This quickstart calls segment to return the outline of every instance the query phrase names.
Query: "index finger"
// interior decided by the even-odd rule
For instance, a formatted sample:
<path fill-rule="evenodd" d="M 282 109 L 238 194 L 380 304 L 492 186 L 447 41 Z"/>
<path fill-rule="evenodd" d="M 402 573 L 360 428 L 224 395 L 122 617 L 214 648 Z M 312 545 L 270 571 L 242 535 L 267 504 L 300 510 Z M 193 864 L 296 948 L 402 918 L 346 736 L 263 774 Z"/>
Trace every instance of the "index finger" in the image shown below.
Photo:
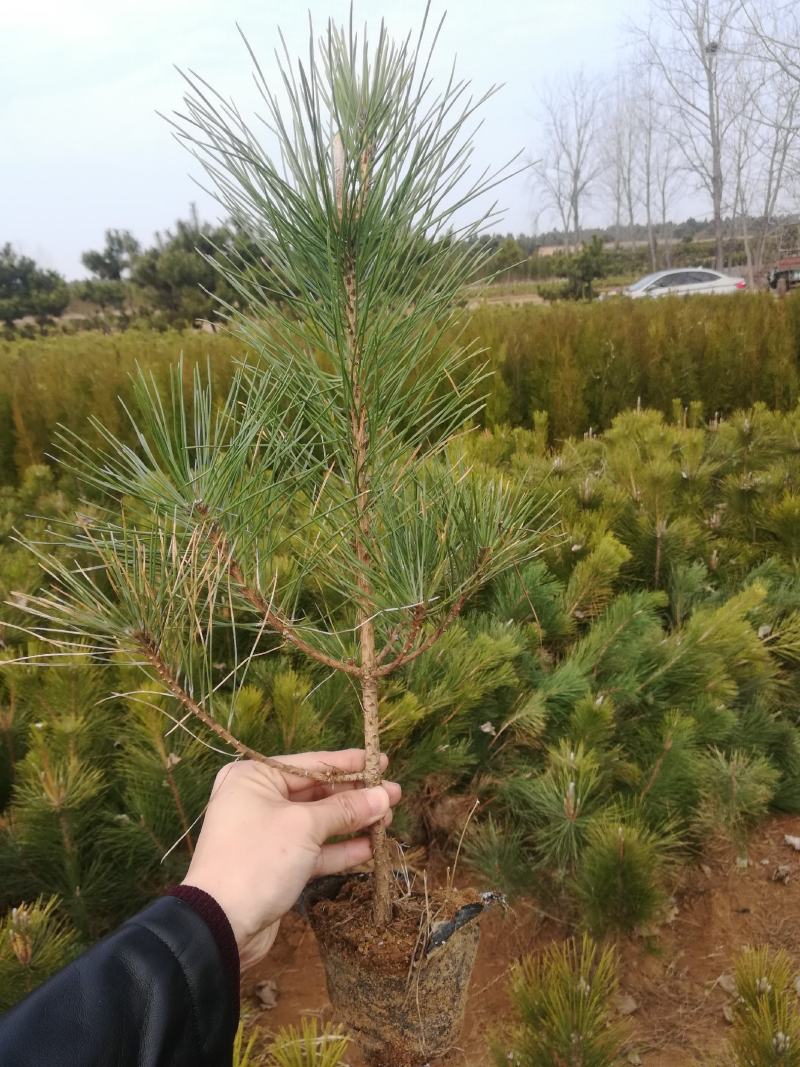
<path fill-rule="evenodd" d="M 319 773 L 355 773 L 363 770 L 365 765 L 365 753 L 363 749 L 353 748 L 335 751 L 325 751 L 275 756 L 276 760 L 283 760 L 296 767 Z M 309 788 L 309 779 L 287 773 L 283 773 L 290 795 Z M 380 760 L 381 773 L 388 767 L 388 756 L 382 752 Z"/>

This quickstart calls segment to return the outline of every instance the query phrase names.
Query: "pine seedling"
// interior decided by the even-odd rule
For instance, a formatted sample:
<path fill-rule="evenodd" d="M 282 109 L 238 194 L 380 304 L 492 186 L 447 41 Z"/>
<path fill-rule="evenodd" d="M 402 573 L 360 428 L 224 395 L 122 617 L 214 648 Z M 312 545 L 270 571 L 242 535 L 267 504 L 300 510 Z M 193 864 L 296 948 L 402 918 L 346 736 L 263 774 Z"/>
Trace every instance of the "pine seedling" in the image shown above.
<path fill-rule="evenodd" d="M 646 752 L 640 757 L 642 770 L 641 784 L 637 792 L 637 802 L 644 819 L 658 824 L 665 815 L 685 825 L 693 815 L 697 804 L 697 776 L 701 759 L 695 720 L 674 709 L 664 716 L 657 732 L 639 739 L 639 747 L 646 744 Z"/>
<path fill-rule="evenodd" d="M 530 838 L 538 861 L 542 866 L 564 872 L 575 872 L 591 825 L 604 803 L 602 774 L 597 753 L 579 744 L 573 747 L 569 741 L 564 741 L 549 751 L 548 768 L 532 779 L 512 779 L 502 792 L 510 808 L 522 818 L 530 829 Z"/>
<path fill-rule="evenodd" d="M 315 1017 L 302 1019 L 300 1027 L 291 1026 L 279 1029 L 268 1049 L 267 1067 L 338 1067 L 344 1063 L 343 1058 L 350 1043 L 349 1037 L 328 1024 L 321 1027 Z"/>
<path fill-rule="evenodd" d="M 738 958 L 735 969 L 735 980 L 738 997 L 734 1009 L 734 1034 L 730 1044 L 737 1067 L 798 1067 L 800 1063 L 800 1013 L 797 1006 L 796 969 L 788 953 L 781 949 L 775 951 L 763 947 L 745 949 Z"/>
<path fill-rule="evenodd" d="M 582 855 L 578 881 L 578 893 L 586 923 L 592 931 L 598 934 L 609 932 L 630 932 L 653 921 L 664 903 L 663 877 L 674 842 L 668 830 L 658 833 L 645 827 L 633 819 L 626 821 L 606 817 L 596 821 L 590 828 Z"/>
<path fill-rule="evenodd" d="M 65 435 L 66 461 L 93 489 L 126 499 L 125 511 L 80 523 L 69 543 L 92 557 L 92 568 L 73 567 L 39 549 L 52 589 L 27 601 L 43 635 L 61 655 L 79 638 L 98 652 L 123 651 L 159 682 L 175 703 L 173 718 L 225 754 L 275 762 L 237 739 L 223 710 L 257 656 L 281 645 L 355 685 L 362 709 L 366 766 L 348 777 L 374 786 L 380 779 L 380 697 L 387 680 L 432 649 L 483 585 L 537 553 L 552 516 L 550 500 L 529 484 L 486 475 L 447 458 L 446 443 L 479 408 L 484 372 L 473 348 L 459 333 L 458 311 L 464 292 L 483 271 L 488 250 L 472 239 L 492 216 L 490 208 L 473 223 L 459 222 L 509 171 L 468 178 L 474 114 L 487 97 L 471 99 L 468 84 L 452 77 L 437 96 L 432 89 L 425 33 L 395 45 L 382 26 L 375 47 L 330 23 L 320 42 L 311 41 L 307 61 L 294 66 L 284 53 L 278 57 L 285 107 L 280 104 L 253 55 L 255 80 L 277 148 L 272 154 L 234 106 L 195 75 L 188 75 L 184 112 L 175 116 L 177 135 L 202 162 L 222 206 L 255 249 L 255 258 L 223 249 L 215 259 L 245 312 L 226 305 L 231 327 L 252 350 L 218 409 L 199 373 L 187 404 L 180 367 L 165 397 L 143 373 L 137 379 L 133 449 L 96 421 L 97 448 Z M 391 916 L 391 865 L 383 828 L 373 827 L 375 923 L 384 926 Z M 333 773 L 306 772 L 331 784 Z"/>
<path fill-rule="evenodd" d="M 765 816 L 779 783 L 780 773 L 766 758 L 737 751 L 727 754 L 714 747 L 700 761 L 698 776 L 700 799 L 697 821 L 699 829 L 709 836 L 718 836 L 733 843 L 741 856 L 745 856 L 747 835 L 756 822 Z"/>
<path fill-rule="evenodd" d="M 256 1047 L 259 1037 L 259 1030 L 256 1026 L 246 1032 L 244 1020 L 240 1020 L 234 1039 L 232 1054 L 232 1067 L 264 1067 L 265 1057 Z"/>
<path fill-rule="evenodd" d="M 487 884 L 512 899 L 531 890 L 533 884 L 535 865 L 526 845 L 525 834 L 520 827 L 512 824 L 507 826 L 499 823 L 491 817 L 469 829 L 464 839 L 462 853 L 464 863 L 479 873 Z"/>
<path fill-rule="evenodd" d="M 554 944 L 539 955 L 527 957 L 517 968 L 512 979 L 511 997 L 521 1024 L 510 1039 L 494 1038 L 491 1043 L 494 1061 L 498 1067 L 506 1067 L 510 1063 L 524 1067 L 610 1067 L 618 1061 L 626 1034 L 622 1025 L 612 1021 L 611 1001 L 617 989 L 618 960 L 614 948 L 600 949 L 587 934 L 579 941 L 574 939 Z"/>
<path fill-rule="evenodd" d="M 155 877 L 159 866 L 167 861 L 160 878 L 180 877 L 180 867 L 193 852 L 197 831 L 193 824 L 198 814 L 203 811 L 218 764 L 207 748 L 184 731 L 174 727 L 165 714 L 171 702 L 154 682 L 126 696 L 126 716 L 119 734 L 116 762 L 120 786 L 122 812 L 118 817 L 130 833 L 130 847 L 149 859 L 149 867 Z"/>
<path fill-rule="evenodd" d="M 56 890 L 63 900 L 63 906 L 84 938 L 88 938 L 92 924 L 98 918 L 90 912 L 96 893 L 102 894 L 106 887 L 104 874 L 109 874 L 93 864 L 93 849 L 101 824 L 93 815 L 107 787 L 101 772 L 72 752 L 58 752 L 60 738 L 56 738 L 53 753 L 48 737 L 34 728 L 29 751 L 18 767 L 18 777 L 0 844 L 4 873 L 3 895 L 8 899 L 31 890 L 35 893 Z"/>
<path fill-rule="evenodd" d="M 0 922 L 0 1011 L 4 1011 L 28 994 L 55 971 L 68 963 L 78 953 L 78 940 L 76 932 L 59 912 L 58 897 L 40 898 L 33 902 L 12 907 Z"/>
<path fill-rule="evenodd" d="M 11 662 L 11 654 L 5 653 L 0 659 L 0 811 L 5 807 L 10 797 L 15 778 L 17 762 L 23 758 L 27 749 L 27 739 L 32 712 L 31 701 L 32 692 L 35 687 L 33 668 L 26 668 Z"/>

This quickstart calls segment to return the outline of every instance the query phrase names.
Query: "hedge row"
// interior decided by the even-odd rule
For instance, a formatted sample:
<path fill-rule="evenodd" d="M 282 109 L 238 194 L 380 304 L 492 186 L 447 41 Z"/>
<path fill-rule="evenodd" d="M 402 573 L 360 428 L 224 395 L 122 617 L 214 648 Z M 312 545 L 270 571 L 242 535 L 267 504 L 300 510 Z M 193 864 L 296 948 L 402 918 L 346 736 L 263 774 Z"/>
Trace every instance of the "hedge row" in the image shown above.
<path fill-rule="evenodd" d="M 550 443 L 606 428 L 617 413 L 638 404 L 670 413 L 676 398 L 686 405 L 697 400 L 706 419 L 763 401 L 772 409 L 794 408 L 800 394 L 798 368 L 800 353 L 800 298 L 780 301 L 765 293 L 733 296 L 634 302 L 621 300 L 590 304 L 559 303 L 552 306 L 481 306 L 472 313 L 469 329 L 486 352 L 496 375 L 490 381 L 485 423 L 532 427 L 535 412 L 547 412 Z M 183 351 L 187 365 L 207 361 L 216 384 L 223 388 L 231 374 L 232 358 L 243 353 L 242 343 L 224 334 L 130 331 L 114 335 L 84 334 L 0 343 L 0 482 L 16 482 L 21 469 L 46 457 L 59 422 L 92 438 L 86 426 L 88 415 L 97 414 L 116 431 L 123 428 L 124 416 L 116 400 L 128 393 L 130 373 L 138 363 L 147 367 L 160 379 Z"/>

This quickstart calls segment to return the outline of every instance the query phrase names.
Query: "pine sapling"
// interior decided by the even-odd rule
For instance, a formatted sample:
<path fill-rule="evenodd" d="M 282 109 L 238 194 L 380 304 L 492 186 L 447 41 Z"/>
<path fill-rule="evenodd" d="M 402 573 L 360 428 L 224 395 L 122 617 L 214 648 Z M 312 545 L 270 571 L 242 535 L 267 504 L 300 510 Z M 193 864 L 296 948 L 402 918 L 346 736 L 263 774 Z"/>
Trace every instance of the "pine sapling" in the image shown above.
<path fill-rule="evenodd" d="M 183 111 L 174 118 L 177 135 L 201 161 L 224 209 L 256 255 L 228 248 L 214 258 L 238 301 L 221 309 L 250 350 L 221 404 L 197 371 L 185 397 L 185 368 L 179 365 L 166 396 L 141 372 L 131 413 L 136 448 L 94 420 L 98 448 L 64 433 L 65 462 L 93 489 L 107 495 L 108 511 L 80 518 L 65 543 L 92 560 L 90 567 L 62 563 L 62 556 L 34 547 L 51 579 L 50 591 L 25 600 L 40 637 L 64 657 L 79 643 L 99 656 L 123 652 L 172 698 L 176 727 L 191 730 L 226 756 L 259 760 L 330 784 L 344 779 L 331 771 L 301 771 L 252 748 L 235 735 L 230 710 L 256 658 L 281 646 L 322 672 L 346 676 L 359 694 L 366 765 L 345 780 L 379 784 L 381 696 L 386 680 L 424 656 L 457 621 L 469 599 L 494 577 L 536 555 L 552 515 L 551 499 L 534 486 L 471 471 L 445 447 L 480 406 L 484 370 L 473 345 L 461 339 L 458 315 L 466 289 L 483 271 L 487 251 L 474 239 L 493 213 L 476 205 L 508 172 L 507 168 L 472 179 L 468 176 L 474 114 L 491 92 L 474 101 L 467 83 L 451 77 L 437 95 L 432 88 L 427 32 L 394 44 L 382 25 L 374 49 L 352 29 L 329 26 L 320 41 L 311 40 L 307 61 L 293 65 L 284 51 L 278 58 L 281 100 L 250 52 L 273 148 L 266 148 L 232 103 L 191 73 Z M 392 919 L 391 861 L 383 826 L 373 828 L 375 925 L 383 927 Z M 471 206 L 478 221 L 462 222 Z"/>
<path fill-rule="evenodd" d="M 730 1045 L 738 1067 L 798 1067 L 800 1063 L 800 1012 L 797 1007 L 796 970 L 791 958 L 785 950 L 773 951 L 765 947 L 744 949 L 736 962 L 735 977 L 737 999 L 734 1009 L 734 1034 Z"/>
<path fill-rule="evenodd" d="M 527 957 L 517 966 L 512 979 L 511 996 L 519 1021 L 518 1030 L 509 1038 L 494 1037 L 491 1042 L 494 1061 L 499 1067 L 512 1063 L 525 1067 L 579 1067 L 610 1067 L 618 1061 L 626 1034 L 623 1025 L 612 1021 L 612 999 L 618 989 L 618 960 L 614 948 L 601 949 L 587 934 L 580 941 L 573 939 L 551 945 L 541 954 Z"/>
<path fill-rule="evenodd" d="M 78 938 L 76 932 L 59 913 L 58 897 L 40 898 L 32 903 L 22 903 L 10 909 L 0 923 L 0 1011 L 5 1011 L 33 990 L 54 971 L 63 966 L 78 952 Z"/>

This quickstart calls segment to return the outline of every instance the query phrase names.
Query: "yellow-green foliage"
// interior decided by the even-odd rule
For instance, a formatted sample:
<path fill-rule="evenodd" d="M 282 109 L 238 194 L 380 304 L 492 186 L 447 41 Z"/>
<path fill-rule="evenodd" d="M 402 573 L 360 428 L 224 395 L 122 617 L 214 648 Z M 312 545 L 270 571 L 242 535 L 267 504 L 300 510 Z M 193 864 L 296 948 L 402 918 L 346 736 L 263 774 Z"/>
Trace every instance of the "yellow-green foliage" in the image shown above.
<path fill-rule="evenodd" d="M 743 294 L 737 296 L 650 301 L 478 307 L 466 327 L 477 340 L 496 375 L 488 385 L 488 401 L 483 420 L 492 427 L 505 422 L 531 428 L 535 412 L 546 414 L 551 442 L 588 431 L 606 429 L 617 413 L 638 403 L 670 414 L 676 396 L 685 406 L 696 400 L 709 417 L 762 401 L 775 408 L 790 408 L 798 398 L 797 354 L 800 350 L 800 299 L 775 300 L 769 294 Z M 97 414 L 114 433 L 125 432 L 125 417 L 115 398 L 130 395 L 129 375 L 138 363 L 162 379 L 183 351 L 188 385 L 193 362 L 210 363 L 216 394 L 221 396 L 232 372 L 231 359 L 244 355 L 244 345 L 226 333 L 131 331 L 115 334 L 82 333 L 0 343 L 0 483 L 16 479 L 27 464 L 39 463 L 51 449 L 57 424 L 62 423 L 94 442 L 93 432 L 86 429 L 87 416 Z"/>
<path fill-rule="evenodd" d="M 6 1010 L 23 996 L 30 992 L 54 971 L 67 963 L 77 952 L 77 937 L 57 911 L 58 901 L 56 897 L 38 899 L 32 904 L 22 903 L 10 910 L 0 922 L 0 1011 Z"/>
<path fill-rule="evenodd" d="M 745 949 L 737 961 L 735 971 L 737 999 L 734 1009 L 734 1033 L 731 1043 L 731 1050 L 737 1067 L 798 1067 L 800 1063 L 800 1012 L 797 1007 L 796 968 L 787 952 L 781 949 L 776 951 L 763 947 Z"/>
<path fill-rule="evenodd" d="M 613 301 L 586 305 L 558 304 L 549 306 L 485 307 L 476 311 L 470 325 L 492 357 L 502 353 L 501 376 L 506 387 L 507 412 L 494 411 L 494 421 L 530 426 L 534 410 L 548 411 L 552 440 L 608 427 L 615 414 L 638 403 L 669 413 L 674 396 L 686 403 L 699 399 L 707 413 L 724 412 L 762 400 L 774 407 L 792 406 L 798 396 L 797 353 L 800 348 L 800 301 L 777 302 L 769 294 L 743 294 L 743 298 L 699 298 L 658 301 Z"/>
<path fill-rule="evenodd" d="M 286 1027 L 278 1031 L 269 1047 L 267 1062 L 268 1067 L 339 1067 L 349 1044 L 349 1038 L 328 1024 L 320 1028 L 316 1018 L 303 1018 L 300 1027 Z"/>
<path fill-rule="evenodd" d="M 696 407 L 677 404 L 671 418 L 647 409 L 623 411 L 604 434 L 568 441 L 556 452 L 547 449 L 540 413 L 533 429 L 504 427 L 467 434 L 450 446 L 479 479 L 491 471 L 528 486 L 545 481 L 559 492 L 560 525 L 548 535 L 541 555 L 504 575 L 471 602 L 437 646 L 391 680 L 380 697 L 384 741 L 407 797 L 393 827 L 419 834 L 442 831 L 429 809 L 445 793 L 458 790 L 483 801 L 466 840 L 465 855 L 498 888 L 552 894 L 551 905 L 600 930 L 647 923 L 658 911 L 673 861 L 722 833 L 744 850 L 748 829 L 771 807 L 800 812 L 800 734 L 794 710 L 800 702 L 800 513 L 800 408 L 781 413 L 759 405 L 705 425 Z M 0 908 L 53 892 L 84 938 L 95 937 L 183 871 L 192 840 L 186 831 L 200 813 L 220 758 L 198 740 L 172 729 L 175 707 L 117 660 L 83 657 L 74 670 L 43 670 L 8 662 L 28 648 L 24 607 L 44 581 L 12 537 L 14 527 L 41 541 L 48 527 L 96 505 L 70 496 L 70 483 L 39 464 L 25 471 L 19 489 L 0 489 L 0 585 L 5 598 L 19 590 L 17 604 L 0 606 L 5 657 L 0 666 Z M 264 752 L 358 743 L 359 702 L 349 683 L 279 647 L 255 660 L 235 693 L 226 678 L 227 635 L 220 635 L 218 712 L 245 742 Z M 343 629 L 353 625 L 345 607 L 337 618 Z"/>
<path fill-rule="evenodd" d="M 625 1032 L 621 1025 L 612 1021 L 611 1000 L 617 989 L 618 960 L 613 949 L 600 949 L 587 935 L 580 941 L 573 939 L 552 945 L 541 954 L 527 957 L 517 966 L 512 981 L 512 1002 L 520 1021 L 516 1032 L 506 1038 L 496 1037 L 492 1042 L 493 1059 L 498 1066 L 510 1063 L 524 1067 L 610 1067 L 618 1061 Z"/>
<path fill-rule="evenodd" d="M 163 384 L 181 352 L 186 356 L 186 386 L 190 389 L 193 364 L 209 364 L 216 395 L 224 395 L 233 370 L 232 359 L 244 355 L 244 345 L 225 334 L 213 335 L 195 331 L 181 332 L 132 331 L 108 336 L 91 332 L 65 336 L 54 335 L 34 340 L 0 342 L 0 483 L 11 480 L 28 465 L 42 462 L 53 449 L 54 436 L 60 423 L 81 434 L 89 445 L 99 441 L 87 424 L 90 416 L 98 416 L 111 431 L 125 435 L 127 419 L 117 399 L 130 394 L 130 377 L 139 365 L 151 372 Z"/>

